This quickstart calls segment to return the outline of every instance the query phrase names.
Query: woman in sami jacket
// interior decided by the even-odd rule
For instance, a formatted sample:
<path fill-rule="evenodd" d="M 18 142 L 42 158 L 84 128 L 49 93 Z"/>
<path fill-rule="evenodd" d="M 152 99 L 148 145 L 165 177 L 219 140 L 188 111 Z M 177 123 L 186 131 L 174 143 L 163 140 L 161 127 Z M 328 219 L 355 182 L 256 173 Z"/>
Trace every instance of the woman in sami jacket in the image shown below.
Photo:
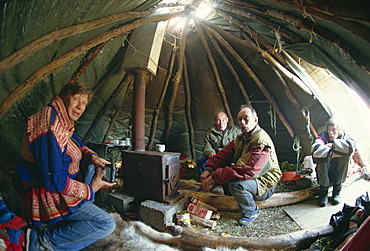
<path fill-rule="evenodd" d="M 18 164 L 18 170 L 24 186 L 24 190 L 21 196 L 24 215 L 31 227 L 27 231 L 27 250 L 80 250 L 103 238 L 112 233 L 115 228 L 115 224 L 112 217 L 93 203 L 95 193 L 102 188 L 112 187 L 115 183 L 109 183 L 103 180 L 104 170 L 100 168 L 109 163 L 83 144 L 74 132 L 74 123 L 82 114 L 91 98 L 91 91 L 89 85 L 79 82 L 75 82 L 64 86 L 58 95 L 54 95 L 50 103 L 28 118 L 25 137 L 22 144 L 21 157 Z M 88 161 L 96 167 L 94 177 L 84 181 L 80 169 L 80 162 L 82 158 Z"/>

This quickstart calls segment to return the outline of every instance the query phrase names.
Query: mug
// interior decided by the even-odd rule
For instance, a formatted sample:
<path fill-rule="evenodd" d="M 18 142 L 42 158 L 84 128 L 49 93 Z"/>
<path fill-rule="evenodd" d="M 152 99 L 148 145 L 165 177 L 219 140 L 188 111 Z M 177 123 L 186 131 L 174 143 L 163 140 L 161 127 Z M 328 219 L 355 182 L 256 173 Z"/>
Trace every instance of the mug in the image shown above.
<path fill-rule="evenodd" d="M 156 150 L 159 152 L 164 152 L 165 150 L 165 144 L 157 144 L 156 146 Z"/>

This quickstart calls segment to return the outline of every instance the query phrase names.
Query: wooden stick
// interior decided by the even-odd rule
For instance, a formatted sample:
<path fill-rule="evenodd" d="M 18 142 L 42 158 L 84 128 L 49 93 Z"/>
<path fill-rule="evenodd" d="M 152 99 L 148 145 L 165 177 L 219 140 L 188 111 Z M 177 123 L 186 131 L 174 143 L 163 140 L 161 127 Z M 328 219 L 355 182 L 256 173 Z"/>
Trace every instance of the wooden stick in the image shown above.
<path fill-rule="evenodd" d="M 84 62 L 80 65 L 76 71 L 75 71 L 70 80 L 67 84 L 73 83 L 74 82 L 78 79 L 88 66 L 98 54 L 101 49 L 105 46 L 108 41 L 106 41 L 96 46 L 90 51 L 89 51 L 88 55 L 84 58 Z"/>
<path fill-rule="evenodd" d="M 128 95 L 131 91 L 134 80 L 134 78 L 131 78 L 131 80 L 128 86 L 125 94 L 123 98 L 122 99 L 120 107 L 117 109 L 112 119 L 106 132 L 105 136 L 103 140 L 103 142 L 106 142 L 107 140 L 108 135 L 116 120 L 123 107 L 125 101 Z"/>
<path fill-rule="evenodd" d="M 174 43 L 174 48 L 172 52 L 167 72 L 167 75 L 164 83 L 162 89 L 161 94 L 159 99 L 155 110 L 154 111 L 153 117 L 151 125 L 151 129 L 148 143 L 146 148 L 147 150 L 151 150 L 153 143 L 157 126 L 158 120 L 163 104 L 164 99 L 168 89 L 169 83 L 172 77 L 172 75 L 177 48 L 176 41 Z"/>
<path fill-rule="evenodd" d="M 210 30 L 212 33 L 216 38 L 234 57 L 248 74 L 255 82 L 267 99 L 268 100 L 270 101 L 276 112 L 281 121 L 286 128 L 292 139 L 293 138 L 294 138 L 295 133 L 290 124 L 285 118 L 276 102 L 273 100 L 272 96 L 268 91 L 261 81 L 246 63 L 239 55 L 230 45 L 230 44 L 215 31 L 212 29 Z"/>
<path fill-rule="evenodd" d="M 192 224 L 196 225 L 200 225 L 200 226 L 209 228 L 214 229 L 216 227 L 217 223 L 217 222 L 213 220 L 207 219 L 202 218 L 193 214 L 190 214 L 190 220 Z"/>
<path fill-rule="evenodd" d="M 103 33 L 99 36 L 85 42 L 69 51 L 56 59 L 40 68 L 30 76 L 11 93 L 8 96 L 0 105 L 0 119 L 4 116 L 9 109 L 14 105 L 17 100 L 21 98 L 36 84 L 43 78 L 49 74 L 53 72 L 65 64 L 85 51 L 103 42 L 111 39 L 122 34 L 127 31 L 132 30 L 136 28 L 151 22 L 157 22 L 167 20 L 176 17 L 184 15 L 189 11 L 182 11 L 174 13 L 157 15 L 141 19 L 136 20 L 123 26 Z"/>
<path fill-rule="evenodd" d="M 207 34 L 214 46 L 216 50 L 224 61 L 227 66 L 234 77 L 237 84 L 238 84 L 239 88 L 241 91 L 244 98 L 244 101 L 249 104 L 251 104 L 251 102 L 245 89 L 237 73 L 231 63 L 226 56 L 222 50 L 219 46 L 217 42 L 210 31 L 208 27 L 205 28 Z"/>
<path fill-rule="evenodd" d="M 296 108 L 300 111 L 302 111 L 302 107 L 298 101 L 293 94 L 292 94 L 290 89 L 285 80 L 280 73 L 275 67 L 272 67 L 278 78 L 279 78 L 282 85 L 286 94 Z M 316 129 L 315 130 L 314 126 L 310 120 L 310 129 L 312 133 L 314 138 L 317 138 L 318 136 Z M 301 113 L 300 113 L 305 120 L 307 124 L 308 120 L 301 112 Z"/>
<path fill-rule="evenodd" d="M 181 233 L 181 238 L 182 242 L 188 243 L 201 248 L 207 247 L 215 249 L 220 247 L 234 249 L 242 247 L 248 250 L 300 250 L 306 247 L 309 243 L 313 243 L 318 238 L 332 234 L 334 230 L 333 226 L 329 225 L 323 226 L 308 230 L 303 230 L 291 233 L 284 234 L 276 236 L 264 237 L 228 237 L 216 236 L 202 233 L 190 227 L 183 227 Z"/>
<path fill-rule="evenodd" d="M 297 1 L 275 0 L 271 0 L 271 2 L 274 2 L 288 6 L 302 13 L 302 15 L 305 19 L 300 21 L 296 18 L 289 15 L 289 20 L 285 16 L 285 12 L 283 13 L 279 10 L 280 14 L 276 14 L 277 9 L 267 8 L 263 6 L 237 0 L 233 0 L 233 4 L 236 4 L 253 10 L 262 14 L 282 19 L 288 22 L 297 27 L 300 27 L 302 23 L 309 21 L 318 18 L 322 19 L 340 26 L 349 31 L 358 37 L 370 42 L 370 38 L 369 33 L 366 27 L 356 25 L 356 23 L 346 19 L 343 19 L 336 15 L 333 15 L 322 12 L 317 9 L 309 7 L 306 2 L 304 3 Z"/>
<path fill-rule="evenodd" d="M 184 77 L 184 81 L 185 101 L 185 107 L 187 122 L 189 130 L 189 139 L 191 150 L 192 159 L 192 163 L 196 163 L 196 151 L 194 135 L 195 135 L 192 117 L 191 112 L 191 97 L 190 84 L 188 76 L 188 72 L 187 68 L 186 57 L 184 57 L 184 74 L 183 72 Z"/>
<path fill-rule="evenodd" d="M 237 8 L 233 6 L 224 4 L 217 4 L 217 9 L 219 9 L 233 13 L 234 13 L 243 17 L 245 17 L 254 21 L 270 28 L 275 31 L 277 31 L 283 36 L 287 38 L 294 43 L 301 43 L 305 41 L 298 35 L 294 33 L 282 26 L 264 18 L 251 12 L 247 11 L 243 9 Z"/>
<path fill-rule="evenodd" d="M 268 199 L 264 201 L 256 201 L 256 203 L 259 208 L 267 208 L 286 205 L 294 204 L 313 197 L 317 195 L 319 191 L 319 187 L 313 187 L 297 191 L 280 193 L 275 193 Z M 238 205 L 234 197 L 225 195 L 216 194 L 209 192 L 199 192 L 192 190 L 183 190 L 179 189 L 179 192 L 183 194 L 188 195 L 190 198 L 194 196 L 198 198 L 208 204 L 216 206 L 220 211 L 239 211 Z"/>
<path fill-rule="evenodd" d="M 147 10 L 149 11 L 135 12 L 128 12 L 112 15 L 91 21 L 75 25 L 54 31 L 47 34 L 37 39 L 23 47 L 14 53 L 10 55 L 4 59 L 0 61 L 0 75 L 24 60 L 34 53 L 43 48 L 55 42 L 63 39 L 69 37 L 88 31 L 95 29 L 100 27 L 120 20 L 132 18 L 138 18 L 146 16 L 153 14 L 155 10 Z"/>
<path fill-rule="evenodd" d="M 257 47 L 264 46 L 270 53 L 274 55 L 279 62 L 283 65 L 287 65 L 286 61 L 285 60 L 281 55 L 280 53 L 275 53 L 274 49 L 275 49 L 273 46 L 264 39 L 259 36 L 255 31 L 242 22 L 232 16 L 221 10 L 217 10 L 217 13 L 235 26 L 238 27 L 248 34 L 254 40 L 250 39 L 244 40 L 244 43 L 248 43 L 247 42 L 255 44 Z"/>
<path fill-rule="evenodd" d="M 190 21 L 190 17 L 187 17 L 185 23 L 183 27 L 179 50 L 178 55 L 178 69 L 174 77 L 173 82 L 173 86 L 171 98 L 170 98 L 168 106 L 167 120 L 166 127 L 164 133 L 164 142 L 169 145 L 169 137 L 173 122 L 173 110 L 178 92 L 178 87 L 181 80 L 182 75 L 183 71 L 184 58 L 186 45 L 187 34 L 188 26 Z"/>
<path fill-rule="evenodd" d="M 96 127 L 100 121 L 100 119 L 104 116 L 106 111 L 107 111 L 110 106 L 114 101 L 119 94 L 127 83 L 132 80 L 132 75 L 126 73 L 121 82 L 117 87 L 103 107 L 99 112 L 95 118 L 92 124 L 86 134 L 82 142 L 85 144 L 87 143 L 89 139 Z"/>
<path fill-rule="evenodd" d="M 210 49 L 208 45 L 205 37 L 203 33 L 201 28 L 197 22 L 195 22 L 195 25 L 200 38 L 208 58 L 211 64 L 219 92 L 225 108 L 225 110 L 229 118 L 232 118 L 233 118 L 228 102 L 226 95 L 226 93 L 222 85 L 222 83 L 220 75 L 218 71 L 216 63 L 213 57 Z M 234 125 L 234 120 L 230 119 L 230 123 Z"/>
<path fill-rule="evenodd" d="M 285 0 L 272 0 L 269 2 L 273 2 L 281 4 L 297 9 L 301 11 L 305 11 L 308 9 L 315 10 L 324 14 L 327 16 L 337 17 L 339 19 L 345 20 L 349 20 L 363 22 L 370 24 L 368 12 L 368 8 L 364 8 L 362 1 L 352 1 L 354 2 L 343 0 L 336 0 L 335 2 L 329 1 L 305 1 L 305 2 Z"/>
<path fill-rule="evenodd" d="M 307 5 L 301 6 L 293 2 L 287 3 L 283 3 L 290 7 L 304 12 L 302 15 L 306 18 L 298 18 L 286 12 L 270 8 L 263 7 L 255 4 L 246 3 L 239 1 L 234 1 L 233 5 L 236 3 L 249 9 L 252 9 L 265 15 L 282 20 L 293 25 L 298 30 L 303 30 L 322 38 L 327 41 L 339 47 L 349 55 L 356 63 L 361 68 L 370 71 L 370 67 L 367 60 L 363 56 L 362 54 L 352 48 L 345 40 L 331 32 L 316 25 L 313 20 L 313 17 L 318 17 L 341 26 L 351 32 L 355 35 L 369 42 L 370 42 L 369 32 L 363 27 L 358 26 L 354 27 L 352 22 L 337 17 L 339 16 L 332 16 L 316 10 L 312 9 Z M 278 56 L 277 58 L 281 64 L 282 63 Z"/>

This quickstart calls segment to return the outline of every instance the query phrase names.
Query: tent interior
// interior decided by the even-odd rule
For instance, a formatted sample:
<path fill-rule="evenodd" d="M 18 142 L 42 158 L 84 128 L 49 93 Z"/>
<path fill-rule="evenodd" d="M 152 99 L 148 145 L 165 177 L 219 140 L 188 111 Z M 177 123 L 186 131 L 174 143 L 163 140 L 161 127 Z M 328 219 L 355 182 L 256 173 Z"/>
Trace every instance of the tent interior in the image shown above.
<path fill-rule="evenodd" d="M 238 124 L 237 115 L 240 104 L 251 104 L 257 111 L 260 125 L 269 133 L 275 145 L 279 161 L 301 166 L 305 156 L 310 155 L 312 142 L 325 128 L 328 119 L 334 116 L 343 124 L 343 128 L 356 139 L 365 165 L 369 161 L 370 143 L 369 115 L 370 93 L 370 32 L 369 6 L 358 0 L 353 1 L 223 0 L 189 0 L 185 1 L 157 0 L 88 0 L 70 1 L 48 0 L 0 0 L 0 131 L 1 135 L 0 166 L 15 164 L 18 157 L 27 118 L 47 104 L 64 85 L 75 80 L 90 84 L 94 91 L 94 98 L 75 125 L 78 136 L 87 144 L 99 144 L 116 139 L 121 140 L 132 136 L 134 107 L 133 100 L 135 81 L 140 70 L 145 70 L 147 80 L 144 97 L 140 102 L 145 102 L 145 150 L 154 150 L 157 143 L 166 143 L 166 151 L 180 153 L 193 163 L 201 153 L 204 133 L 212 125 L 215 111 L 225 111 L 233 124 Z"/>
<path fill-rule="evenodd" d="M 328 118 L 335 116 L 342 120 L 345 129 L 358 140 L 365 160 L 369 158 L 369 130 L 367 124 L 369 97 L 369 39 L 367 34 L 369 21 L 364 8 L 360 8 L 360 4 L 349 4 L 343 1 L 331 6 L 330 2 L 301 4 L 284 1 L 191 1 L 187 2 L 155 1 L 80 1 L 70 4 L 53 1 L 2 1 L 0 64 L 0 90 L 1 112 L 0 123 L 2 139 L 0 164 L 4 165 L 16 162 L 27 117 L 48 103 L 53 95 L 72 79 L 86 82 L 94 88 L 94 99 L 76 125 L 76 132 L 86 142 L 100 143 L 132 136 L 132 99 L 134 75 L 133 68 L 147 68 L 150 72 L 145 95 L 145 148 L 152 151 L 157 143 L 166 143 L 168 151 L 179 152 L 194 160 L 200 154 L 204 131 L 212 125 L 214 113 L 222 109 L 229 115 L 231 123 L 237 124 L 236 117 L 240 104 L 249 103 L 257 110 L 260 124 L 274 138 L 280 162 L 302 163 L 303 157 L 310 154 L 311 141 L 324 129 Z M 130 42 L 132 33 L 140 28 L 139 35 Z M 157 42 L 152 53 L 147 46 Z M 154 41 L 152 36 L 159 36 L 161 41 Z M 353 97 L 347 93 L 357 93 Z"/>
<path fill-rule="evenodd" d="M 157 143 L 166 143 L 168 151 L 179 152 L 194 160 L 201 152 L 201 146 L 205 130 L 212 124 L 214 113 L 222 109 L 229 115 L 231 123 L 237 124 L 236 117 L 240 104 L 249 103 L 257 110 L 260 124 L 273 138 L 281 162 L 302 163 L 303 157 L 310 154 L 312 139 L 323 130 L 329 117 L 336 116 L 343 120 L 345 127 L 359 142 L 364 152 L 369 153 L 369 133 L 366 118 L 369 101 L 369 41 L 368 34 L 369 22 L 366 9 L 360 2 L 349 3 L 343 0 L 332 5 L 330 1 L 315 2 L 263 1 L 79 1 L 72 4 L 55 1 L 2 1 L 1 9 L 0 88 L 1 116 L 0 124 L 2 137 L 1 166 L 15 162 L 19 152 L 23 131 L 27 117 L 49 102 L 53 94 L 72 79 L 88 83 L 94 90 L 94 99 L 76 125 L 76 132 L 86 142 L 100 143 L 114 139 L 122 139 L 132 134 L 132 98 L 134 73 L 129 70 L 134 68 L 145 68 L 149 61 L 150 78 L 147 83 L 145 97 L 145 148 L 152 151 Z M 150 53 L 148 47 L 151 41 L 149 29 L 156 29 L 162 39 Z M 345 87 L 358 95 L 353 99 L 365 102 L 360 108 L 349 106 L 358 102 L 349 100 L 350 95 L 342 94 Z M 130 41 L 132 33 L 140 28 L 146 35 L 136 36 L 136 40 Z"/>

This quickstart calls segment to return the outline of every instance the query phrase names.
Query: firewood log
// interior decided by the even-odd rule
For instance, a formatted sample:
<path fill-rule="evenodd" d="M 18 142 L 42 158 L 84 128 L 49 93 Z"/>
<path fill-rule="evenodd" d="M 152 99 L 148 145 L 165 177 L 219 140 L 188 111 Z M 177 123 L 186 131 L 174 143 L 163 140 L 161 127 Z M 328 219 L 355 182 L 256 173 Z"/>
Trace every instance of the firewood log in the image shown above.
<path fill-rule="evenodd" d="M 292 204 L 308 199 L 317 195 L 319 190 L 319 187 L 313 187 L 297 191 L 289 192 L 276 193 L 268 199 L 264 201 L 257 201 L 256 203 L 259 208 L 267 208 L 280 206 Z M 189 190 L 178 190 L 183 194 L 188 195 L 190 198 L 194 196 L 207 203 L 216 207 L 221 211 L 238 211 L 239 209 L 237 202 L 233 196 L 219 195 L 208 192 L 200 192 Z"/>
<path fill-rule="evenodd" d="M 291 233 L 276 236 L 266 237 L 229 237 L 215 236 L 202 233 L 191 227 L 183 227 L 181 234 L 181 241 L 199 247 L 207 247 L 215 249 L 221 247 L 225 247 L 235 249 L 241 247 L 250 250 L 298 250 L 306 248 L 311 243 L 321 237 L 331 234 L 334 230 L 331 225 L 327 225 L 308 230 L 303 230 Z"/>
<path fill-rule="evenodd" d="M 216 221 L 208 219 L 205 219 L 200 217 L 193 214 L 190 215 L 190 220 L 192 224 L 197 225 L 198 225 L 209 228 L 214 229 L 214 226 L 215 228 L 217 224 Z"/>

